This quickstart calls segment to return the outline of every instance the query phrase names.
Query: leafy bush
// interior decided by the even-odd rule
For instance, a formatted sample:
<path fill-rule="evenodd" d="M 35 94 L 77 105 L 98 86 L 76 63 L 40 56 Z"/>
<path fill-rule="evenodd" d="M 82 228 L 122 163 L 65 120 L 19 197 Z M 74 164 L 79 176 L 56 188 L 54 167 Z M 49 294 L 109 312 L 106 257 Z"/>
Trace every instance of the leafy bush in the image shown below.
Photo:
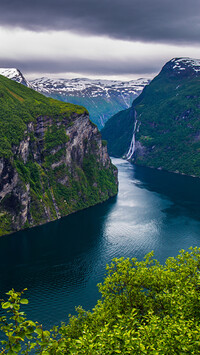
<path fill-rule="evenodd" d="M 130 259 L 114 259 L 109 267 L 107 265 L 107 275 L 103 284 L 98 285 L 102 296 L 92 312 L 86 312 L 81 307 L 77 308 L 78 316 L 70 317 L 69 325 L 62 323 L 60 327 L 53 327 L 51 331 L 44 330 L 42 326 L 34 322 L 27 320 L 25 314 L 20 310 L 20 306 L 29 302 L 21 297 L 23 293 L 12 290 L 7 293 L 9 299 L 1 303 L 3 309 L 8 311 L 8 317 L 4 316 L 0 318 L 0 327 L 6 339 L 2 341 L 2 354 L 12 355 L 18 353 L 27 354 L 34 348 L 34 353 L 45 354 L 85 354 L 89 355 L 106 354 L 158 354 L 162 355 L 185 354 L 199 354 L 200 348 L 200 249 L 196 248 L 192 249 L 188 252 L 182 250 L 176 258 L 167 258 L 165 265 L 161 265 L 158 261 L 153 259 L 153 253 L 147 254 L 143 261 L 139 262 L 136 258 Z"/>

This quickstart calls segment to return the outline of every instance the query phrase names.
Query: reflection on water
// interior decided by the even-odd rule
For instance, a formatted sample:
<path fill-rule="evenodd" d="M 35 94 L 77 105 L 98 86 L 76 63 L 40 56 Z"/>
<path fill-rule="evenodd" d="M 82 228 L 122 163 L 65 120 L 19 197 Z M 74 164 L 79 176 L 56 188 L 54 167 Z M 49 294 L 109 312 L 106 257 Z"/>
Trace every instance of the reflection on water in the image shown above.
<path fill-rule="evenodd" d="M 147 252 L 154 250 L 156 257 L 162 262 L 169 256 L 176 255 L 181 248 L 186 249 L 190 246 L 200 245 L 200 180 L 145 168 L 134 166 L 124 160 L 113 159 L 119 170 L 119 192 L 118 196 L 103 204 L 85 210 L 52 223 L 8 236 L 0 239 L 0 297 L 12 287 L 18 290 L 28 287 L 27 297 L 30 301 L 27 311 L 29 317 L 42 323 L 48 327 L 63 320 L 67 320 L 67 315 L 74 312 L 74 307 L 80 304 L 85 308 L 90 309 L 94 306 L 98 297 L 97 283 L 102 281 L 105 271 L 105 265 L 115 257 L 137 257 L 141 259 Z"/>

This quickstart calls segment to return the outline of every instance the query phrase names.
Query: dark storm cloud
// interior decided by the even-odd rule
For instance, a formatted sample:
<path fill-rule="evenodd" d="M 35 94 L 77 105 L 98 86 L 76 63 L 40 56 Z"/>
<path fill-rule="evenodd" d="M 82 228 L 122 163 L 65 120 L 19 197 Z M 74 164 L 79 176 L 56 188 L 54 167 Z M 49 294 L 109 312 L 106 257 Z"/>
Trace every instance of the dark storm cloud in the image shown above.
<path fill-rule="evenodd" d="M 17 26 L 35 31 L 58 30 L 69 30 L 81 33 L 100 35 L 106 35 L 110 37 L 124 39 L 156 42 L 175 43 L 199 43 L 200 39 L 200 0 L 33 0 L 1 0 L 0 7 L 0 25 Z"/>
<path fill-rule="evenodd" d="M 43 60 L 25 61 L 21 60 L 19 61 L 7 59 L 5 58 L 4 60 L 0 60 L 0 67 L 14 67 L 19 69 L 23 72 L 34 74 L 40 72 L 56 74 L 59 73 L 73 72 L 78 74 L 89 75 L 95 74 L 100 75 L 128 75 L 135 74 L 142 75 L 143 73 L 151 75 L 153 73 L 159 71 L 161 63 L 158 61 L 141 61 L 143 60 L 132 62 L 134 61 L 119 61 L 115 62 L 106 60 L 102 60 L 78 59 L 77 58 L 71 59 L 67 59 L 63 61 L 59 60 Z"/>

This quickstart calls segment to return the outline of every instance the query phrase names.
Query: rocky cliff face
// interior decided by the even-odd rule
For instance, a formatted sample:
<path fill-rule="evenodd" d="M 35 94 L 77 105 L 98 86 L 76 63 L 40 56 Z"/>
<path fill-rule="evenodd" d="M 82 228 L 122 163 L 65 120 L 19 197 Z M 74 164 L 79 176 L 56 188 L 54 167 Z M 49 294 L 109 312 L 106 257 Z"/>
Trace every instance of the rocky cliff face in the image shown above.
<path fill-rule="evenodd" d="M 44 114 L 44 107 L 41 114 L 38 114 L 38 108 L 34 118 L 26 123 L 23 138 L 16 144 L 12 144 L 10 153 L 1 153 L 0 162 L 0 235 L 13 232 L 22 229 L 51 221 L 76 211 L 104 201 L 117 193 L 117 170 L 111 163 L 105 143 L 101 141 L 101 136 L 96 126 L 90 120 L 87 112 L 76 107 L 71 107 L 70 112 L 62 109 L 67 105 L 63 103 L 60 111 Z M 13 83 L 17 89 L 17 94 L 12 91 L 12 95 L 19 101 L 20 85 Z M 42 96 L 36 93 L 40 101 Z"/>

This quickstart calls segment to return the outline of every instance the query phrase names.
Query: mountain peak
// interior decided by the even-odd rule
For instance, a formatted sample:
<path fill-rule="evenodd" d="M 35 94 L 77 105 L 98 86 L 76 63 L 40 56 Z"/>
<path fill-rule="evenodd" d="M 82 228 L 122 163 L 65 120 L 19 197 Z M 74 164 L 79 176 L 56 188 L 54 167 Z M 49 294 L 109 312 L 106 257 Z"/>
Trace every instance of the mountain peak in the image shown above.
<path fill-rule="evenodd" d="M 171 71 L 171 75 L 188 77 L 195 76 L 199 76 L 200 74 L 200 59 L 194 59 L 187 57 L 181 57 L 177 58 L 174 58 L 167 62 L 162 69 L 162 72 L 166 72 L 169 74 Z"/>
<path fill-rule="evenodd" d="M 25 78 L 19 69 L 15 68 L 0 68 L 0 75 L 2 75 L 10 79 L 15 81 L 28 87 L 31 87 L 31 85 Z"/>

